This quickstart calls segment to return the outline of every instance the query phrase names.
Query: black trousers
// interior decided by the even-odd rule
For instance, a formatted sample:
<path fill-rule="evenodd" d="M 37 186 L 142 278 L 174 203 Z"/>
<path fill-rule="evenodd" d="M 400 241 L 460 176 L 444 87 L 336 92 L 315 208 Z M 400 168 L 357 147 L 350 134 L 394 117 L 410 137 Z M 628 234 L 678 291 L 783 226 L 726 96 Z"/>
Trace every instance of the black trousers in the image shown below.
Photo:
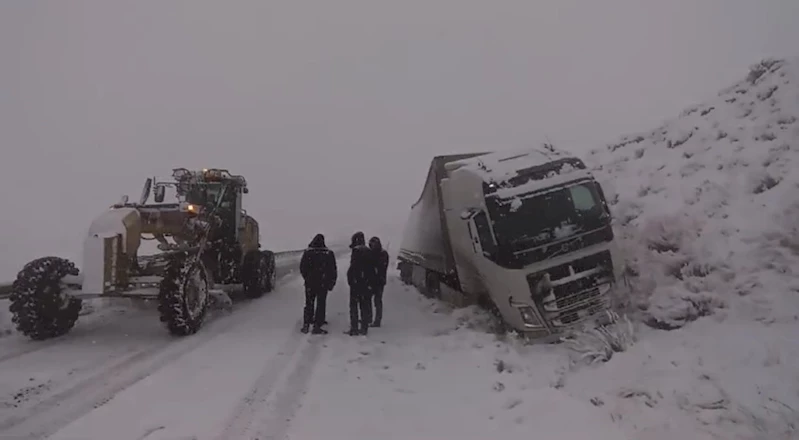
<path fill-rule="evenodd" d="M 368 329 L 372 318 L 370 295 L 369 289 L 365 286 L 350 286 L 350 300 L 349 304 L 350 310 L 350 317 L 351 329 Z"/>
<path fill-rule="evenodd" d="M 372 291 L 372 296 L 374 304 L 374 323 L 381 323 L 382 319 L 383 309 L 383 296 L 384 286 L 375 286 Z"/>
<path fill-rule="evenodd" d="M 306 294 L 303 321 L 304 325 L 313 325 L 316 327 L 320 327 L 324 324 L 326 311 L 326 301 L 328 292 L 325 288 L 311 287 L 306 287 Z"/>

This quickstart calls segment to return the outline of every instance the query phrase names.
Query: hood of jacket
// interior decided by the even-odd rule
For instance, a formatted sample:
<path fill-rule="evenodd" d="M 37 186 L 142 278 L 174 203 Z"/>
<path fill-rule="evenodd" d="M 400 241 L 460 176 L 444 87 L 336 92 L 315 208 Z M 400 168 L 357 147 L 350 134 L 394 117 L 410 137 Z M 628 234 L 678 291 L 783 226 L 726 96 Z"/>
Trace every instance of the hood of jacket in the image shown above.
<path fill-rule="evenodd" d="M 325 240 L 323 234 L 317 234 L 312 240 L 309 244 L 308 248 L 324 248 L 326 247 Z"/>
<path fill-rule="evenodd" d="M 382 244 L 379 238 L 377 237 L 372 237 L 369 241 L 369 247 L 374 250 L 377 251 L 382 251 Z"/>
<path fill-rule="evenodd" d="M 364 233 L 359 231 L 360 232 L 357 232 L 352 236 L 350 248 L 354 248 L 358 246 L 365 246 L 365 237 Z"/>

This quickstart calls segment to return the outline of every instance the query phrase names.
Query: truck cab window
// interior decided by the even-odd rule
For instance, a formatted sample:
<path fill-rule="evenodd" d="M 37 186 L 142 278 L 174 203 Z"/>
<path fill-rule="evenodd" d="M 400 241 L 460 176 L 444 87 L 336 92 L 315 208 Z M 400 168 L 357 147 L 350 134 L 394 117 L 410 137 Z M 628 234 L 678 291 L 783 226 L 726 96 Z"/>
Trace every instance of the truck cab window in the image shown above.
<path fill-rule="evenodd" d="M 482 248 L 488 255 L 495 255 L 497 248 L 495 241 L 488 222 L 488 218 L 485 212 L 481 211 L 473 217 L 474 223 L 477 230 L 477 234 Z"/>
<path fill-rule="evenodd" d="M 579 211 L 590 211 L 597 206 L 594 196 L 589 188 L 584 185 L 577 185 L 569 188 L 572 201 L 574 208 Z"/>

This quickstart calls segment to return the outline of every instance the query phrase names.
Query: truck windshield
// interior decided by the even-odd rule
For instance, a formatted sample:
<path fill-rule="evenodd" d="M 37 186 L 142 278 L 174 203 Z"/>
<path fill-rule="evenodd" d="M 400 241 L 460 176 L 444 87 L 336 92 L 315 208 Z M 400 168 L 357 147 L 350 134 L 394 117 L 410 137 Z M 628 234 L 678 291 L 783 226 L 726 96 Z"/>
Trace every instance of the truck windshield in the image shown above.
<path fill-rule="evenodd" d="M 506 253 L 513 253 L 545 245 L 605 226 L 609 219 L 594 181 L 584 181 L 575 184 L 517 199 L 500 199 L 488 196 L 486 200 L 493 223 L 498 246 Z"/>

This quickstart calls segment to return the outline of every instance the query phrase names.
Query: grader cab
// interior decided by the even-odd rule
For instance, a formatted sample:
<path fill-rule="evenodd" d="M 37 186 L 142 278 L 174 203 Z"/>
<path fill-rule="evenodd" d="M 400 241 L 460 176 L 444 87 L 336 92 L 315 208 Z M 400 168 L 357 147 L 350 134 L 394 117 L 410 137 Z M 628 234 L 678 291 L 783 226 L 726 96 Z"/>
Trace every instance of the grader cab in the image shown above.
<path fill-rule="evenodd" d="M 148 177 L 138 203 L 129 203 L 127 196 L 94 220 L 85 239 L 82 274 L 71 261 L 56 257 L 46 257 L 30 261 L 19 273 L 13 285 L 10 310 L 18 330 L 33 339 L 46 339 L 67 333 L 75 325 L 84 299 L 100 297 L 122 297 L 158 301 L 159 317 L 173 335 L 189 335 L 199 330 L 215 298 L 225 297 L 230 291 L 243 291 L 246 297 L 257 298 L 275 288 L 275 257 L 273 251 L 261 250 L 258 222 L 243 210 L 242 199 L 248 190 L 245 178 L 220 169 L 190 170 L 179 168 L 173 170 L 172 179 L 159 181 Z M 145 241 L 156 241 L 156 251 L 148 255 L 140 255 Z M 167 188 L 173 188 L 177 201 L 164 203 Z M 147 203 L 152 192 L 154 203 Z"/>

